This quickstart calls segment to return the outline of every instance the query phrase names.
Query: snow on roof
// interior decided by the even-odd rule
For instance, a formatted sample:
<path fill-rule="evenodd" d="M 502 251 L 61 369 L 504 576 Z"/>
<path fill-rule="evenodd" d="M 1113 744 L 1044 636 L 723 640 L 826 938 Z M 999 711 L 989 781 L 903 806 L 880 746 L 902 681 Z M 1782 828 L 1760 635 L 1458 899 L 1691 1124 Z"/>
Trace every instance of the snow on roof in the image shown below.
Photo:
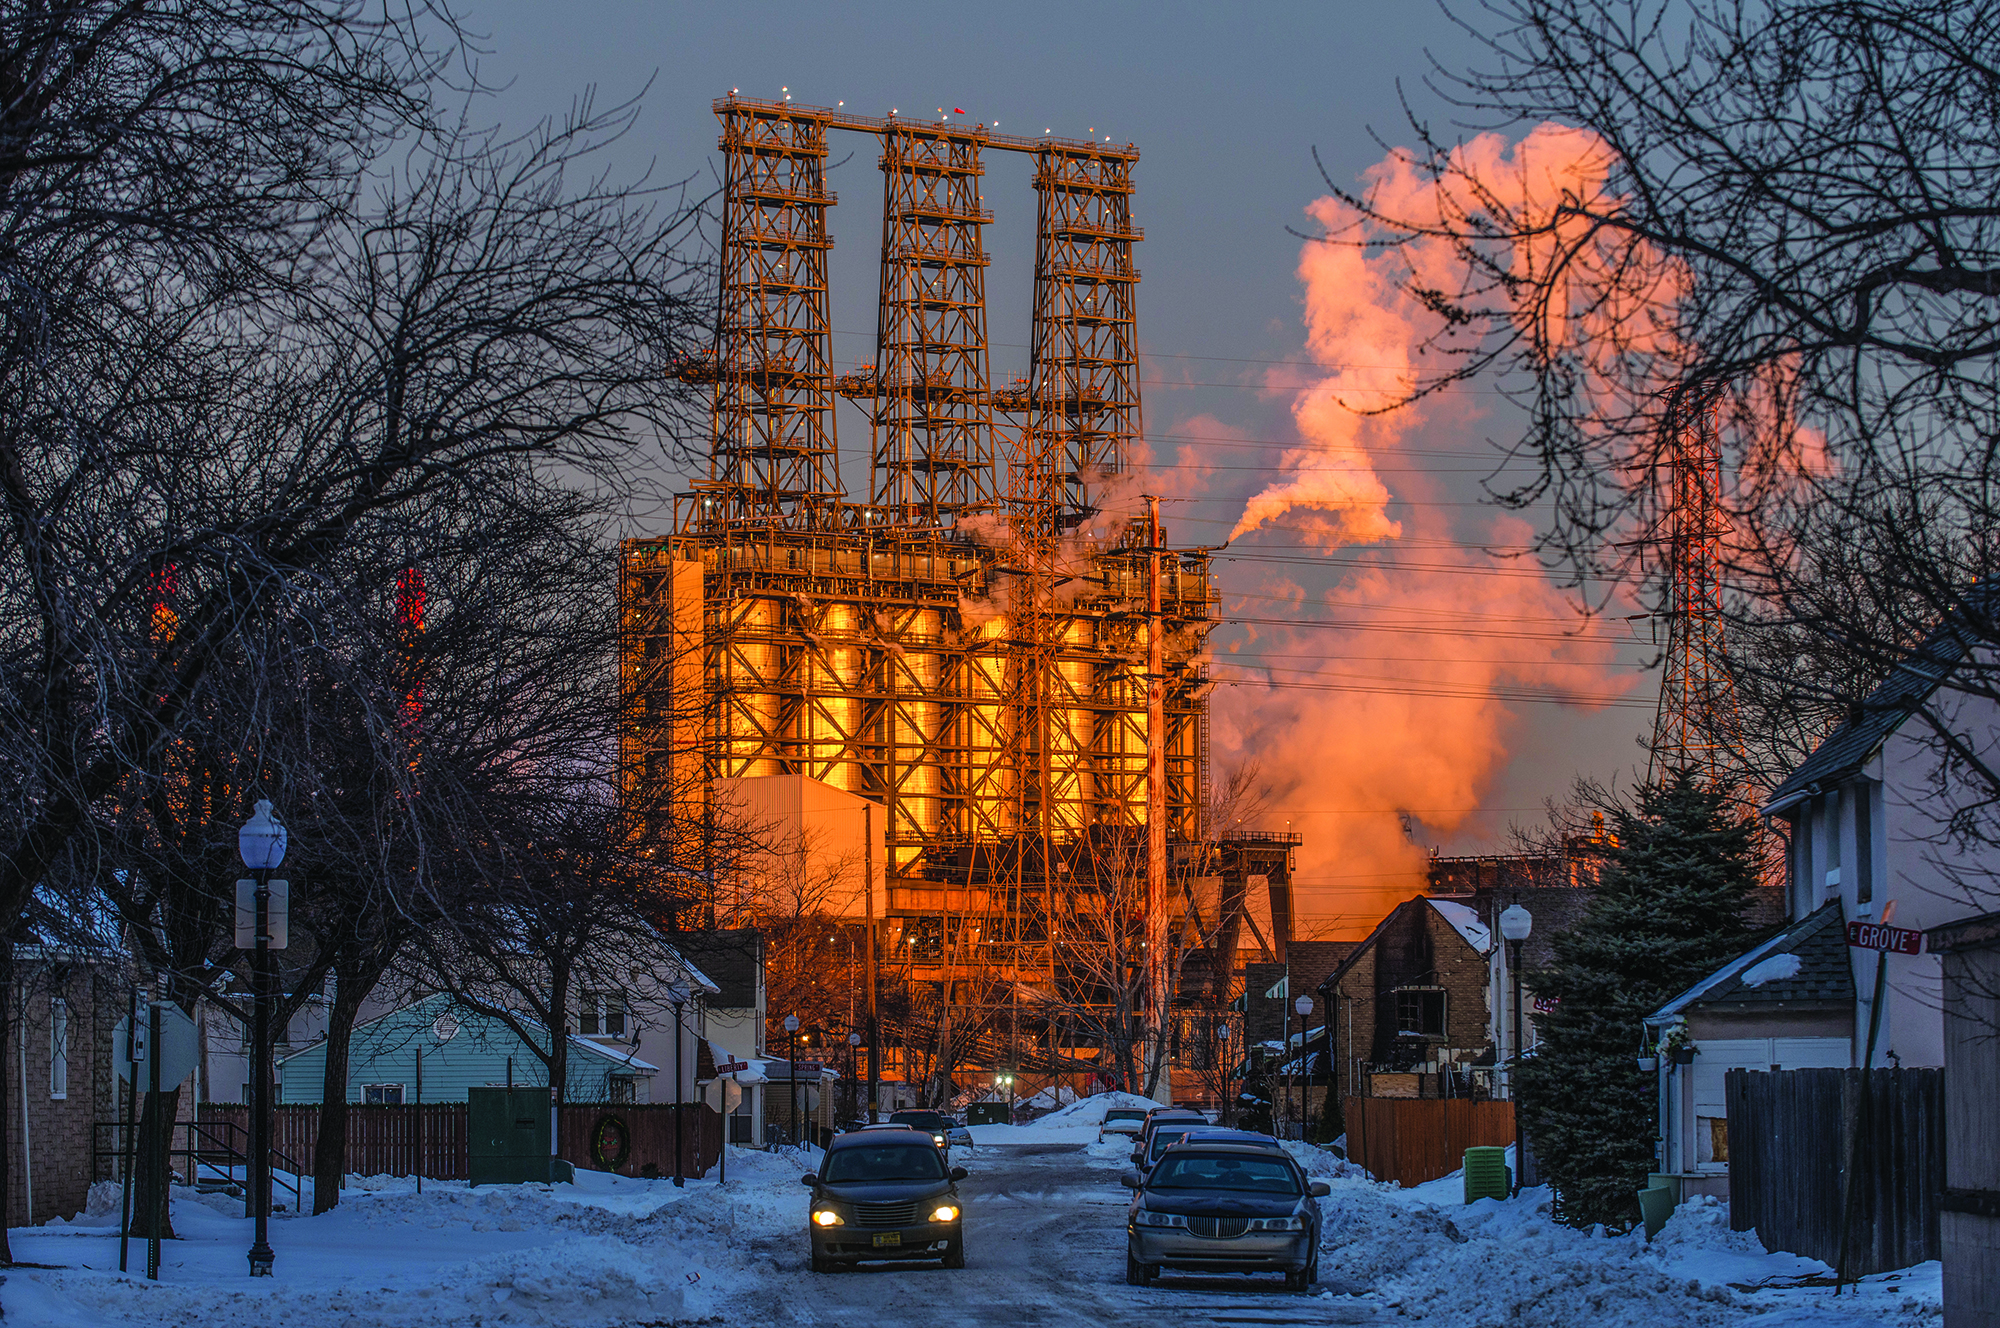
<path fill-rule="evenodd" d="M 1443 916 L 1473 948 L 1483 955 L 1491 949 L 1491 932 L 1479 919 L 1479 914 L 1472 908 L 1463 904 L 1431 898 L 1426 901 Z"/>
<path fill-rule="evenodd" d="M 577 1034 L 569 1034 L 569 1041 L 575 1047 L 585 1048 L 591 1053 L 642 1073 L 658 1073 L 658 1067 L 639 1059 L 635 1055 L 628 1053 L 621 1055 L 614 1052 L 611 1048 Z"/>
<path fill-rule="evenodd" d="M 1766 956 L 1787 939 L 1786 933 L 1781 932 L 1745 954 L 1720 967 L 1650 1016 L 1648 1022 L 1664 1021 L 1677 1016 L 1688 1006 L 1698 1001 L 1710 991 Z"/>
<path fill-rule="evenodd" d="M 1768 982 L 1789 979 L 1797 976 L 1802 966 L 1802 960 L 1797 953 L 1783 953 L 1772 955 L 1752 966 L 1743 973 L 1742 984 L 1751 987 L 1761 987 Z"/>

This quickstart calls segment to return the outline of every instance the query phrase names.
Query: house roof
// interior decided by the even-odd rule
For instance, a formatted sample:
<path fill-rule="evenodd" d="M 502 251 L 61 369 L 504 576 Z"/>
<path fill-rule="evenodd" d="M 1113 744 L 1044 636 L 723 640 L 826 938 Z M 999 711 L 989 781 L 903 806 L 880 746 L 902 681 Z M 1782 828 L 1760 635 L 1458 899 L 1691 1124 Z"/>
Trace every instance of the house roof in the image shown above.
<path fill-rule="evenodd" d="M 1817 793 L 1820 787 L 1838 784 L 1857 774 L 1901 723 L 1930 697 L 1966 654 L 1969 644 L 1955 617 L 1941 622 L 1842 723 L 1773 791 L 1762 810 L 1765 815 L 1773 815 Z"/>
<path fill-rule="evenodd" d="M 1666 1022 L 1694 1007 L 1760 1009 L 1782 1006 L 1850 1004 L 1856 999 L 1851 960 L 1847 952 L 1845 919 L 1841 902 L 1838 898 L 1715 970 L 1648 1017 L 1648 1022 Z"/>
<path fill-rule="evenodd" d="M 1376 944 L 1391 921 L 1406 909 L 1427 907 L 1476 953 L 1483 957 L 1490 951 L 1490 933 L 1473 909 L 1459 902 L 1419 896 L 1402 902 L 1389 912 L 1363 940 L 1355 944 L 1316 988 L 1323 993 L 1334 988 L 1345 975 Z M 1476 937 L 1486 937 L 1483 945 Z"/>

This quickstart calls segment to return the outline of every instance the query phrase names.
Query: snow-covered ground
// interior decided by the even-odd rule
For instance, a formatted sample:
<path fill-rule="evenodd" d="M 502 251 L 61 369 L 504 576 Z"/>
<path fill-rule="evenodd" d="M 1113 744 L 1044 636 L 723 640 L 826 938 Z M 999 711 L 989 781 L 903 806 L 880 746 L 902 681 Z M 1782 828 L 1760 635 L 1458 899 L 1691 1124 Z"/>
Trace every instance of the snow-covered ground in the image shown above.
<path fill-rule="evenodd" d="M 876 1328 L 954 1321 L 1092 1325 L 1239 1322 L 1319 1324 L 1410 1320 L 1469 1328 L 1652 1328 L 1656 1325 L 1775 1328 L 1935 1328 L 1940 1316 L 1937 1264 L 1868 1279 L 1857 1295 L 1832 1296 L 1830 1270 L 1805 1258 L 1764 1252 L 1751 1234 L 1729 1232 L 1725 1207 L 1709 1199 L 1685 1204 L 1655 1242 L 1572 1231 L 1549 1219 L 1547 1191 L 1465 1205 L 1458 1177 L 1404 1190 L 1375 1183 L 1322 1150 L 1294 1147 L 1311 1174 L 1330 1183 L 1320 1283 L 1309 1296 L 1283 1295 L 1271 1279 L 1171 1279 L 1145 1289 L 1123 1285 L 1125 1140 L 1094 1143 L 1105 1102 L 1093 1098 L 1022 1127 L 980 1127 L 978 1146 L 953 1157 L 973 1172 L 966 1184 L 968 1269 L 815 1276 L 804 1269 L 805 1192 L 797 1177 L 818 1158 L 730 1150 L 728 1183 L 644 1181 L 580 1172 L 577 1185 L 482 1187 L 378 1178 L 357 1179 L 331 1214 L 274 1219 L 277 1277 L 253 1282 L 245 1276 L 250 1231 L 238 1201 L 185 1194 L 174 1203 L 179 1240 L 166 1243 L 162 1281 L 143 1280 L 144 1244 L 132 1244 L 132 1274 L 117 1274 L 115 1190 L 73 1222 L 11 1232 L 16 1259 L 44 1267 L 6 1270 L 0 1305 L 10 1326 L 281 1325 L 285 1328 L 415 1328 L 419 1325 L 633 1325 L 866 1321 Z"/>

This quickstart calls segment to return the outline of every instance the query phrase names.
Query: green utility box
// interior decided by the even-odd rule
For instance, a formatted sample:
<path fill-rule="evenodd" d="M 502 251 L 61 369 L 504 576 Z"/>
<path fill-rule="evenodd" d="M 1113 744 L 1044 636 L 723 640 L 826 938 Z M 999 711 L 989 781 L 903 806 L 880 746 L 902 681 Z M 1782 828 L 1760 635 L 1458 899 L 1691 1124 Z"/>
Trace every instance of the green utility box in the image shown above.
<path fill-rule="evenodd" d="M 1005 1102 L 976 1102 L 968 1105 L 966 1109 L 966 1119 L 968 1126 L 1001 1124 L 1009 1124 L 1009 1108 Z"/>
<path fill-rule="evenodd" d="M 548 1088 L 471 1087 L 468 1091 L 468 1120 L 469 1184 L 546 1183 L 573 1178 L 573 1167 L 552 1156 L 552 1098 Z"/>
<path fill-rule="evenodd" d="M 1507 1199 L 1510 1189 L 1510 1177 L 1505 1158 L 1505 1147 L 1476 1146 L 1465 1149 L 1463 1170 L 1464 1184 L 1464 1202 L 1469 1204 L 1481 1198 Z"/>

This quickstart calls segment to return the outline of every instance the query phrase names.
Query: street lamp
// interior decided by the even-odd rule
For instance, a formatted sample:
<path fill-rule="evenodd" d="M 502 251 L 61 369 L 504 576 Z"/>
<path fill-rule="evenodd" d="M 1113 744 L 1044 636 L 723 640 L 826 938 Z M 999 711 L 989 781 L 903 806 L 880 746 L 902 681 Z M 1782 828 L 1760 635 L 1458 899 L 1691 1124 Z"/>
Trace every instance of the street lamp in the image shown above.
<path fill-rule="evenodd" d="M 1297 1101 L 1297 1060 L 1290 1058 L 1289 1030 L 1287 1026 L 1285 1051 L 1290 1083 L 1288 1089 L 1288 1109 L 1296 1111 L 1300 1126 L 1300 1138 L 1304 1136 L 1302 1107 Z M 1301 995 L 1293 1002 L 1293 1009 L 1298 1013 L 1301 1029 L 1301 1056 L 1303 1056 L 1307 1018 L 1313 1009 L 1313 1001 L 1309 996 Z"/>
<path fill-rule="evenodd" d="M 287 847 L 287 829 L 271 817 L 272 802 L 260 799 L 255 803 L 253 815 L 238 831 L 240 859 L 254 875 L 253 1026 L 252 1070 L 253 1098 L 251 1153 L 247 1178 L 251 1187 L 255 1237 L 247 1256 L 251 1277 L 273 1274 L 274 1252 L 269 1242 L 271 1115 L 270 955 L 271 949 L 271 871 L 282 863 Z"/>
<path fill-rule="evenodd" d="M 994 1081 L 996 1088 L 1004 1088 L 1007 1094 L 1008 1116 L 1008 1122 L 1012 1124 L 1012 1118 L 1014 1094 L 1014 1075 L 1010 1072 L 1002 1072 L 995 1075 Z"/>
<path fill-rule="evenodd" d="M 1516 1073 L 1522 1052 L 1523 1032 L 1521 960 L 1522 945 L 1532 932 L 1532 914 L 1517 903 L 1502 911 L 1499 920 L 1500 931 L 1508 946 L 1508 962 L 1512 980 L 1512 1053 L 1508 1063 L 1507 1088 L 1516 1123 L 1515 1162 L 1512 1192 L 1518 1194 L 1525 1165 L 1524 1136 L 1521 1110 L 1516 1089 Z"/>
<path fill-rule="evenodd" d="M 801 1022 L 796 1015 L 787 1015 L 782 1023 L 788 1037 L 788 1079 L 790 1095 L 790 1126 L 791 1142 L 795 1147 L 798 1142 L 798 1107 L 796 1045 L 796 1035 Z"/>
<path fill-rule="evenodd" d="M 675 1116 L 675 1158 L 674 1185 L 684 1187 L 685 1181 L 683 1155 L 682 1123 L 684 1111 L 683 1046 L 683 1008 L 692 996 L 690 986 L 684 981 L 675 980 L 668 985 L 666 995 L 675 1012 Z"/>

